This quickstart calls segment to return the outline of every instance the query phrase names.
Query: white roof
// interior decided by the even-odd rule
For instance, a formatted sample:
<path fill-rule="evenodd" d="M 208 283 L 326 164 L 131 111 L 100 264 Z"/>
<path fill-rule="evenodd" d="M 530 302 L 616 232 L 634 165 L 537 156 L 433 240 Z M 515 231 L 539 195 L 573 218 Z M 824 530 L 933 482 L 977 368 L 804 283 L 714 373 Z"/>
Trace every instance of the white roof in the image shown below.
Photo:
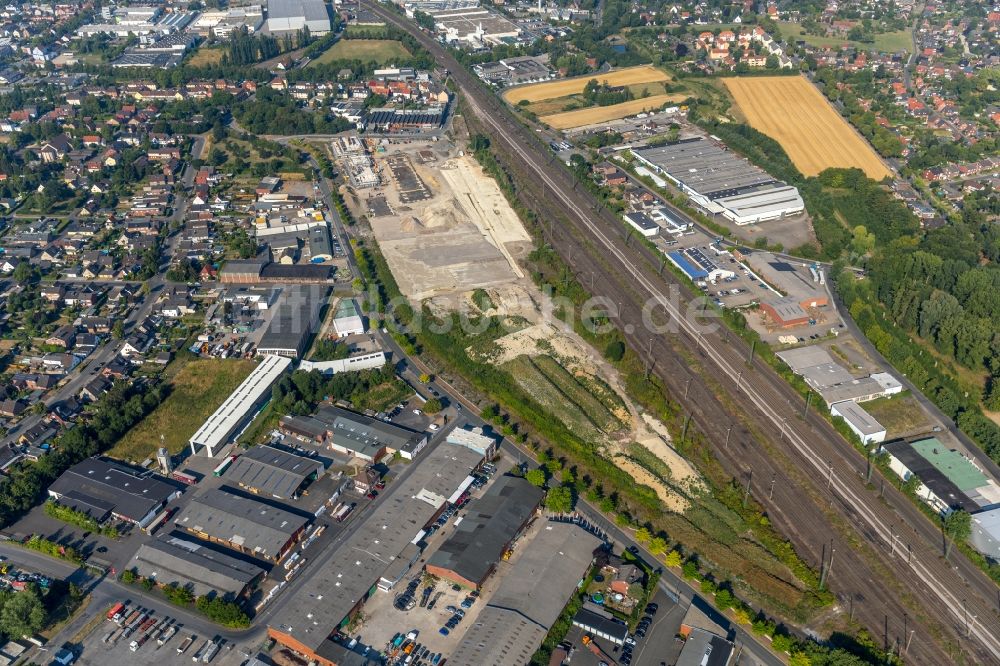
<path fill-rule="evenodd" d="M 286 357 L 267 354 L 262 356 L 262 361 L 251 373 L 230 395 L 217 410 L 213 413 L 190 439 L 191 444 L 206 446 L 212 453 L 227 439 L 274 383 L 291 364 L 292 360 Z"/>
<path fill-rule="evenodd" d="M 886 432 L 885 427 L 883 426 L 862 407 L 853 401 L 847 400 L 848 401 L 837 402 L 831 406 L 831 412 L 842 417 L 852 426 L 855 431 L 867 436 L 875 435 Z"/>

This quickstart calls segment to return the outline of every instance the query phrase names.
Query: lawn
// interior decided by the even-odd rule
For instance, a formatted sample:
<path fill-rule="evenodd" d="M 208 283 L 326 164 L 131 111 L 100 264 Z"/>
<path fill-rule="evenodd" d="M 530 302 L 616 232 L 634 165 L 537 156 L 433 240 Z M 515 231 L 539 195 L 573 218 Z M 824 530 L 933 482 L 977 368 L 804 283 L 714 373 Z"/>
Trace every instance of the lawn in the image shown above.
<path fill-rule="evenodd" d="M 861 406 L 887 430 L 887 439 L 909 436 L 926 432 L 930 427 L 930 421 L 914 396 L 907 394 L 866 402 Z"/>
<path fill-rule="evenodd" d="M 325 64 L 336 61 L 359 60 L 363 62 L 375 61 L 380 64 L 388 64 L 395 60 L 408 58 L 411 54 L 400 42 L 393 40 L 361 39 L 341 39 L 330 48 L 312 61 L 309 65 L 318 64 Z"/>
<path fill-rule="evenodd" d="M 219 64 L 225 51 L 223 47 L 214 47 L 212 48 L 199 48 L 192 54 L 186 64 L 193 67 L 209 66 Z"/>
<path fill-rule="evenodd" d="M 780 22 L 782 36 L 790 40 L 802 40 L 811 45 L 818 47 L 836 47 L 846 45 L 862 49 L 872 49 L 883 52 L 894 53 L 901 51 L 909 51 L 912 47 L 909 30 L 902 30 L 874 35 L 874 44 L 866 44 L 849 40 L 845 37 L 831 36 L 820 36 L 805 34 L 800 24 L 793 22 Z"/>
<path fill-rule="evenodd" d="M 108 454 L 114 457 L 139 462 L 152 455 L 160 444 L 160 438 L 171 453 L 177 453 L 187 446 L 189 439 L 202 424 L 250 373 L 256 365 L 255 361 L 232 359 L 177 359 L 178 369 L 168 368 L 167 373 L 172 376 L 169 380 L 172 391 L 166 400 L 121 439 Z"/>

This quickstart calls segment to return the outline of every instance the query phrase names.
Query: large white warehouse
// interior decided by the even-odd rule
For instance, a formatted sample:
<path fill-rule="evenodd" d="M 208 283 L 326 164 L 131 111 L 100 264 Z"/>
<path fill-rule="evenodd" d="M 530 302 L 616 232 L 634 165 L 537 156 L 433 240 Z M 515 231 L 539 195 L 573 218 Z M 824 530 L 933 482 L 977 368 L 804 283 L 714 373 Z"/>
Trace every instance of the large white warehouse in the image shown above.
<path fill-rule="evenodd" d="M 272 386 L 291 365 L 293 360 L 284 356 L 272 355 L 264 355 L 262 361 L 207 420 L 189 440 L 193 456 L 203 447 L 206 456 L 212 457 L 252 418 L 256 410 L 270 398 Z"/>
<path fill-rule="evenodd" d="M 712 141 L 699 137 L 661 146 L 633 150 L 634 155 L 652 171 L 665 176 L 690 196 L 694 202 L 709 212 L 722 215 L 738 225 L 753 224 L 800 213 L 805 209 L 804 202 L 796 188 L 774 178 L 746 160 Z"/>

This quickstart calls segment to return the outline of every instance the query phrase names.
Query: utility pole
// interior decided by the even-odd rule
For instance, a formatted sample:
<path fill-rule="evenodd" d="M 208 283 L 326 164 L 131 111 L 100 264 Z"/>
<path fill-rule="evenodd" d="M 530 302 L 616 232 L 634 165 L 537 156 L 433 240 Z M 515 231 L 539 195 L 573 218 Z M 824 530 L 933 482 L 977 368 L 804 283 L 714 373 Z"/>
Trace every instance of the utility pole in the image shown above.
<path fill-rule="evenodd" d="M 736 392 L 738 393 L 740 389 L 741 380 L 742 374 L 742 370 L 738 372 L 738 376 L 736 386 Z"/>
<path fill-rule="evenodd" d="M 820 582 L 820 589 L 825 589 L 827 579 L 832 569 L 835 552 L 835 548 L 833 548 L 833 542 L 831 539 L 831 552 L 829 560 L 827 564 L 823 569 Z M 852 598 L 852 612 L 853 610 L 853 596 Z"/>
<path fill-rule="evenodd" d="M 831 461 L 828 461 L 829 466 L 828 479 L 828 491 L 832 486 L 833 466 Z"/>
<path fill-rule="evenodd" d="M 752 478 L 752 467 L 750 467 L 746 485 L 744 498 L 743 501 L 743 505 L 744 509 L 747 506 L 750 490 Z"/>
<path fill-rule="evenodd" d="M 687 399 L 690 385 L 693 378 L 689 377 L 687 380 L 685 387 L 684 395 L 684 399 Z"/>
<path fill-rule="evenodd" d="M 805 418 L 808 412 L 810 405 L 812 392 L 808 392 L 806 396 L 805 406 L 803 412 L 802 417 Z"/>
<path fill-rule="evenodd" d="M 727 431 L 725 445 L 725 449 L 728 451 L 729 444 L 732 430 L 732 426 L 728 426 Z"/>
<path fill-rule="evenodd" d="M 772 479 L 770 483 L 769 495 L 768 497 L 769 501 L 771 501 L 773 497 L 773 492 L 776 480 L 776 479 L 775 475 L 772 475 Z"/>
<path fill-rule="evenodd" d="M 752 340 L 751 347 L 747 363 L 753 365 L 753 361 L 755 352 L 756 340 Z"/>
<path fill-rule="evenodd" d="M 962 600 L 964 620 L 965 626 L 965 636 L 968 637 L 970 633 L 969 619 L 968 614 L 967 603 L 965 597 Z"/>
<path fill-rule="evenodd" d="M 683 444 L 686 440 L 686 436 L 691 418 L 691 414 L 688 414 L 685 419 L 682 431 L 681 442 Z"/>
<path fill-rule="evenodd" d="M 787 421 L 787 417 L 783 417 L 781 422 L 780 439 L 784 441 L 785 433 L 785 429 Z"/>

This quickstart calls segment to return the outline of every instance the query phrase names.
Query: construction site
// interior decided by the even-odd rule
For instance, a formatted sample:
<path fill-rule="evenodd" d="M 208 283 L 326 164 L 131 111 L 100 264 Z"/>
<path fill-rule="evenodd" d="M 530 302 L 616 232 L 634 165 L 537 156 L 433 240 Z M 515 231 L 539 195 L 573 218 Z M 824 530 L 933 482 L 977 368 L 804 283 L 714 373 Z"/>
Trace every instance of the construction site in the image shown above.
<path fill-rule="evenodd" d="M 374 157 L 385 177 L 381 186 L 364 190 L 358 197 L 362 214 L 367 216 L 379 246 L 394 274 L 407 277 L 398 281 L 405 295 L 415 301 L 507 284 L 525 278 L 516 261 L 530 251 L 531 239 L 494 181 L 486 175 L 472 157 L 438 144 L 409 143 L 404 145 L 392 145 Z"/>

